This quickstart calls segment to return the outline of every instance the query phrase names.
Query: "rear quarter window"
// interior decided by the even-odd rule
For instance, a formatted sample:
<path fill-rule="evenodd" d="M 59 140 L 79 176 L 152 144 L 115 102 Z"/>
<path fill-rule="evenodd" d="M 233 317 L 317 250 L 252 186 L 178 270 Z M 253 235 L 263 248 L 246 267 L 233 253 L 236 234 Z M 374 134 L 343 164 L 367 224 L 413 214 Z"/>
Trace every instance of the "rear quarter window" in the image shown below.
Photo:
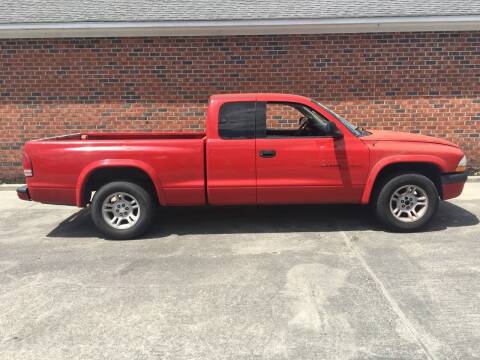
<path fill-rule="evenodd" d="M 255 136 L 255 102 L 232 102 L 223 104 L 220 110 L 219 117 L 219 134 L 222 139 L 253 139 Z"/>

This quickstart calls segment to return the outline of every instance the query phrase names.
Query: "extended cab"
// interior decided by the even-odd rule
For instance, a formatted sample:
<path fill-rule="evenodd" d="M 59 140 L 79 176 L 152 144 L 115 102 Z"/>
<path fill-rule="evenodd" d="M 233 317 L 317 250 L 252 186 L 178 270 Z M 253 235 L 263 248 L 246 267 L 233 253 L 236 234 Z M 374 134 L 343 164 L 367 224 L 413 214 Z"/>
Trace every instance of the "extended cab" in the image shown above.
<path fill-rule="evenodd" d="M 80 207 L 90 206 L 94 223 L 103 233 L 112 238 L 133 238 L 145 232 L 152 221 L 155 206 L 177 206 L 277 204 L 320 204 L 345 203 L 372 204 L 379 219 L 390 229 L 400 231 L 416 230 L 428 222 L 437 210 L 440 199 L 450 199 L 461 194 L 466 178 L 466 158 L 458 146 L 445 140 L 416 134 L 364 130 L 356 128 L 346 120 L 316 101 L 302 96 L 279 94 L 233 94 L 212 96 L 209 101 L 206 133 L 84 133 L 31 141 L 25 144 L 23 166 L 28 185 L 16 190 L 21 199 L 53 204 L 74 205 Z"/>

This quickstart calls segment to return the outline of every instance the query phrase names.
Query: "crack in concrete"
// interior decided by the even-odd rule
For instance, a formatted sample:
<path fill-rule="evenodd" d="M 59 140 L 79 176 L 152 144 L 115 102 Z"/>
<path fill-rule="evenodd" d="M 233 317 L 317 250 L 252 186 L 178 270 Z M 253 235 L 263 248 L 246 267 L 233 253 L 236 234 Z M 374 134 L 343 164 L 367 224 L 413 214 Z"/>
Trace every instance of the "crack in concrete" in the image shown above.
<path fill-rule="evenodd" d="M 391 308 L 411 334 L 414 339 L 429 360 L 437 360 L 437 357 L 429 349 L 423 340 L 421 335 L 412 323 L 386 288 L 382 282 L 374 272 L 350 238 L 344 231 L 340 231 L 347 247 L 354 255 L 367 272 L 379 289 L 382 295 Z"/>

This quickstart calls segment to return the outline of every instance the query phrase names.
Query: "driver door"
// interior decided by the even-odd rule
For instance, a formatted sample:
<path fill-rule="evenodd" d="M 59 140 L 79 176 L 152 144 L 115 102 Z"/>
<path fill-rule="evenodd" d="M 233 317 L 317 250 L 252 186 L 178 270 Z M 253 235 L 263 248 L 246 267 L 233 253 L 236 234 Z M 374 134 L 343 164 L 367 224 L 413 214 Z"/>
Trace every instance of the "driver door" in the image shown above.
<path fill-rule="evenodd" d="M 362 186 L 355 183 L 356 174 L 352 174 L 350 170 L 356 171 L 360 170 L 350 166 L 355 162 L 364 161 L 367 155 L 363 146 L 357 149 L 363 154 L 357 160 L 347 157 L 346 149 L 355 150 L 355 142 L 351 143 L 349 137 L 334 139 L 331 135 L 314 136 L 305 131 L 298 131 L 301 125 L 305 121 L 304 114 L 297 110 L 294 104 L 284 103 L 270 103 L 257 103 L 256 126 L 256 165 L 257 187 L 257 203 L 262 204 L 324 203 L 351 202 L 354 197 L 360 199 Z"/>

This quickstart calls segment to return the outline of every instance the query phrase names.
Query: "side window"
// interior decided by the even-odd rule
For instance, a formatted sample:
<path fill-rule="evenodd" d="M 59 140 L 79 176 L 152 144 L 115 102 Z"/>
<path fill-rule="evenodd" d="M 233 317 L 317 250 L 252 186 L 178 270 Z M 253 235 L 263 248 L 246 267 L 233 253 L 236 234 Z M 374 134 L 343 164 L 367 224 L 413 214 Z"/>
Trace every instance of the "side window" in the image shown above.
<path fill-rule="evenodd" d="M 222 139 L 253 139 L 255 136 L 255 102 L 233 102 L 223 104 L 220 110 L 219 117 L 219 134 Z"/>
<path fill-rule="evenodd" d="M 299 120 L 303 117 L 302 113 L 293 107 L 287 104 L 279 103 L 267 103 L 266 110 L 266 125 L 267 131 L 278 130 L 297 130 L 299 127 Z"/>
<path fill-rule="evenodd" d="M 257 117 L 257 137 L 277 138 L 290 137 L 310 137 L 327 136 L 326 128 L 328 121 L 321 115 L 309 107 L 302 104 L 294 103 L 279 103 L 275 102 L 269 103 L 262 103 L 265 109 L 265 113 L 262 117 L 264 120 L 262 125 L 258 124 L 260 120 Z"/>

